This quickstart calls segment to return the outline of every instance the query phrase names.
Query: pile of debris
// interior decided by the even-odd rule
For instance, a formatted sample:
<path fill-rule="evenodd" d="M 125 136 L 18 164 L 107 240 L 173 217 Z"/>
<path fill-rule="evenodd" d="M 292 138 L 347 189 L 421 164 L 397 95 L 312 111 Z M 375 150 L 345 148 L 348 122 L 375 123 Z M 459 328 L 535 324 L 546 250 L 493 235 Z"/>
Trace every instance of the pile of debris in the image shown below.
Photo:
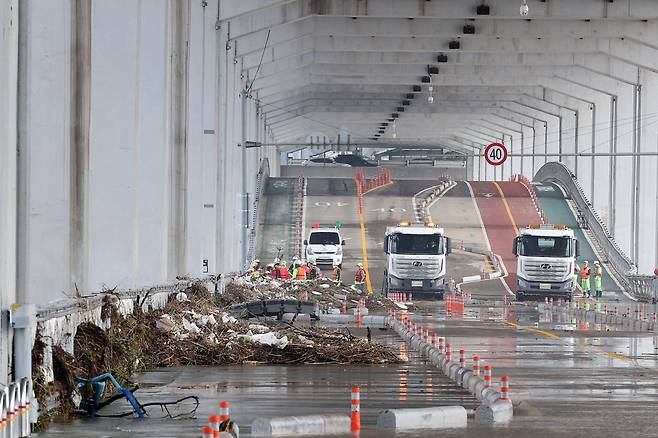
<path fill-rule="evenodd" d="M 55 382 L 49 385 L 47 397 L 57 396 L 61 403 L 60 412 L 70 412 L 75 394 L 75 377 L 87 379 L 108 372 L 112 372 L 119 382 L 127 382 L 134 373 L 161 367 L 188 365 L 209 366 L 235 364 L 384 364 L 401 362 L 399 358 L 389 346 L 354 336 L 346 329 L 338 330 L 309 326 L 303 327 L 273 319 L 239 320 L 221 308 L 218 304 L 225 305 L 229 296 L 236 292 L 244 292 L 229 300 L 233 301 L 256 298 L 258 292 L 237 285 L 221 294 L 210 293 L 202 286 L 196 285 L 171 299 L 163 309 L 144 314 L 138 305 L 132 314 L 123 317 L 116 310 L 113 299 L 106 299 L 102 314 L 111 320 L 111 328 L 106 331 L 90 323 L 80 325 L 74 340 L 74 356 L 57 347 L 53 351 Z M 41 363 L 35 363 L 35 373 L 39 373 Z M 37 348 L 43 348 L 43 343 L 37 343 Z"/>
<path fill-rule="evenodd" d="M 291 280 L 284 281 L 274 280 L 264 277 L 253 279 L 248 276 L 241 276 L 233 279 L 230 283 L 226 285 L 224 293 L 219 294 L 218 302 L 221 306 L 228 307 L 232 305 L 257 300 L 284 299 L 310 300 L 317 302 L 321 313 L 353 313 L 349 310 L 362 306 L 368 307 L 369 313 L 387 314 L 388 309 L 399 309 L 403 307 L 398 305 L 392 301 L 375 294 L 361 294 L 359 290 L 352 286 L 345 286 L 326 278 L 322 278 L 318 280 L 307 280 L 303 281 Z"/>

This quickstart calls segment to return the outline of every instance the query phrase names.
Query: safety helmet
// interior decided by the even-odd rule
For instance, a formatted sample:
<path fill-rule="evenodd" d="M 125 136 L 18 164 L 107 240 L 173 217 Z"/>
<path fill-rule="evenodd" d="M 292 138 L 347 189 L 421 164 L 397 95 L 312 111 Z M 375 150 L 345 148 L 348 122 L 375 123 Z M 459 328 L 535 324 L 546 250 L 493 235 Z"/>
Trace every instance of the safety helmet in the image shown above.
<path fill-rule="evenodd" d="M 271 264 L 267 264 L 266 267 L 267 268 L 273 268 L 274 264 L 270 263 Z"/>
<path fill-rule="evenodd" d="M 254 259 L 254 261 L 252 262 L 256 263 L 260 263 L 260 260 L 258 259 Z"/>
<path fill-rule="evenodd" d="M 315 261 L 311 259 L 312 260 L 308 260 L 307 264 L 311 265 L 315 265 Z"/>
<path fill-rule="evenodd" d="M 357 263 L 357 267 L 363 268 L 361 267 L 363 267 L 363 263 Z"/>
<path fill-rule="evenodd" d="M 587 265 L 590 263 L 586 260 L 585 262 L 584 260 L 584 264 Z"/>
<path fill-rule="evenodd" d="M 301 260 L 298 259 L 293 261 L 294 266 L 297 266 L 298 267 L 302 265 L 302 260 Z"/>
<path fill-rule="evenodd" d="M 285 260 L 281 260 L 283 261 L 280 261 L 280 265 L 287 266 L 287 262 Z"/>
<path fill-rule="evenodd" d="M 600 265 L 600 262 L 599 261 L 595 261 L 594 264 L 596 265 Z"/>

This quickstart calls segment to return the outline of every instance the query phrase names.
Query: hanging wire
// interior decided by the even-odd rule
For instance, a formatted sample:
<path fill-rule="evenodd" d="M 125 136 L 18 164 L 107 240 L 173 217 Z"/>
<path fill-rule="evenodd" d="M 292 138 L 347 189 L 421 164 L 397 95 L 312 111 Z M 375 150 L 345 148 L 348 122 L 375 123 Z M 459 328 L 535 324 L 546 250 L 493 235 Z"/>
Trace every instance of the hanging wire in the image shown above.
<path fill-rule="evenodd" d="M 263 49 L 261 55 L 260 60 L 255 73 L 254 77 L 246 91 L 247 96 L 248 96 L 256 80 L 262 64 L 265 52 L 266 51 L 270 36 L 272 30 L 268 30 L 268 31 Z"/>

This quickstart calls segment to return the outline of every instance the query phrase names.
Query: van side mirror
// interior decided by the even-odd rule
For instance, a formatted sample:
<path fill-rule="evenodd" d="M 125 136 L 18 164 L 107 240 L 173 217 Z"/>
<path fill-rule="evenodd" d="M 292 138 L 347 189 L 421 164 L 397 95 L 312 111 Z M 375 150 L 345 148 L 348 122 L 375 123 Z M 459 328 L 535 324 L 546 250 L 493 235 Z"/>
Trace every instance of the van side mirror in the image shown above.
<path fill-rule="evenodd" d="M 389 236 L 386 236 L 384 240 L 383 247 L 384 252 L 387 254 L 389 253 Z"/>
<path fill-rule="evenodd" d="M 342 240 L 341 243 L 342 246 L 345 246 L 346 245 L 346 241 L 344 240 Z"/>
<path fill-rule="evenodd" d="M 447 255 L 452 253 L 452 239 L 446 237 L 444 242 L 445 246 L 445 254 Z"/>
<path fill-rule="evenodd" d="M 579 257 L 580 255 L 580 248 L 579 241 L 575 239 L 574 238 L 575 248 L 575 257 Z"/>
<path fill-rule="evenodd" d="M 516 237 L 513 241 L 513 246 L 512 251 L 513 255 L 518 256 L 518 246 L 520 238 L 518 237 Z"/>
<path fill-rule="evenodd" d="M 304 240 L 303 243 L 304 245 L 308 245 L 308 240 Z"/>

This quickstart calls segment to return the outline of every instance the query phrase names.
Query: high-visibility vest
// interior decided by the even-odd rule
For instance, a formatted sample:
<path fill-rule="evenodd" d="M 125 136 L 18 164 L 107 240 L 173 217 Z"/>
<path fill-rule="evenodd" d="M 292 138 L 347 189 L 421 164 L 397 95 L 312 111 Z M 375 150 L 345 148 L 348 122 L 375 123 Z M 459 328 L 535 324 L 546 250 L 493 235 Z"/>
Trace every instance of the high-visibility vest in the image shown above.
<path fill-rule="evenodd" d="M 594 269 L 594 276 L 597 277 L 601 277 L 602 275 L 602 270 L 601 266 L 595 266 Z"/>
<path fill-rule="evenodd" d="M 365 280 L 365 270 L 362 268 L 360 268 L 356 271 L 355 276 L 355 282 L 360 283 L 364 282 Z"/>
<path fill-rule="evenodd" d="M 581 270 L 581 278 L 584 279 L 589 279 L 590 275 L 590 268 L 588 267 L 583 267 Z"/>
<path fill-rule="evenodd" d="M 300 266 L 301 267 L 296 267 L 293 273 L 295 279 L 300 280 L 305 280 L 306 278 L 306 271 Z"/>
<path fill-rule="evenodd" d="M 340 268 L 339 267 L 335 267 L 332 272 L 332 279 L 335 280 L 340 280 L 341 272 Z"/>

